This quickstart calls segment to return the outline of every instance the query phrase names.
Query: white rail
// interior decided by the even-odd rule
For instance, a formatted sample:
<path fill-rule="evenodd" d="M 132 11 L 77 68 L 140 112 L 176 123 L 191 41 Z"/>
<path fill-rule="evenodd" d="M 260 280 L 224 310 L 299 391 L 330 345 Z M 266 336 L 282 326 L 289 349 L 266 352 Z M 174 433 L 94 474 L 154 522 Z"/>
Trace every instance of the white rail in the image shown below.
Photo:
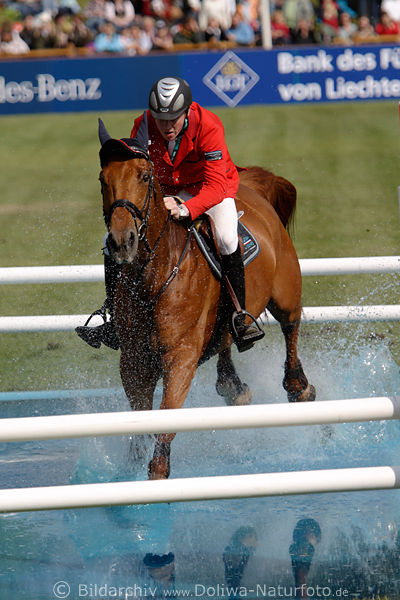
<path fill-rule="evenodd" d="M 104 282 L 104 265 L 74 265 L 72 266 L 44 266 L 20 267 L 0 268 L 0 284 L 34 284 L 57 283 L 92 282 Z"/>
<path fill-rule="evenodd" d="M 72 266 L 43 266 L 0 268 L 0 284 L 27 284 L 58 283 L 87 282 L 104 282 L 104 265 L 74 265 Z M 302 276 L 357 274 L 362 273 L 384 273 L 400 271 L 400 256 L 383 256 L 379 257 L 356 257 L 299 259 Z"/>
<path fill-rule="evenodd" d="M 400 272 L 400 256 L 383 256 L 379 257 L 356 257 L 334 258 L 323 258 L 299 259 L 301 270 L 303 276 L 328 275 L 334 275 L 357 274 L 368 273 L 373 274 L 395 272 Z"/>
<path fill-rule="evenodd" d="M 400 467 L 381 466 L 360 468 L 338 469 L 244 475 L 173 479 L 161 481 L 150 481 L 86 484 L 0 490 L 0 512 L 13 512 L 91 507 L 101 506 L 208 500 L 337 492 L 362 491 L 384 489 L 396 489 L 400 487 Z"/>
<path fill-rule="evenodd" d="M 99 282 L 104 281 L 104 270 L 103 265 L 77 265 L 75 266 L 53 266 L 0 268 L 0 284 L 30 284 L 53 283 L 91 282 Z M 400 272 L 400 256 L 382 256 L 380 257 L 357 257 L 301 259 L 300 263 L 302 275 L 307 276 L 352 274 L 361 273 L 377 273 Z M 312 323 L 316 324 L 335 321 L 387 321 L 400 320 L 400 305 L 371 305 L 369 306 L 349 306 L 307 307 L 303 308 L 303 323 Z M 59 331 L 72 331 L 75 327 L 84 323 L 90 315 L 42 315 L 38 316 L 6 316 L 0 317 L 0 333 L 38 332 Z M 260 324 L 277 324 L 277 322 L 267 310 L 259 318 Z M 98 317 L 91 322 L 92 325 L 100 324 L 102 319 Z"/>
<path fill-rule="evenodd" d="M 389 321 L 400 320 L 400 305 L 372 305 L 368 306 L 342 306 L 308 307 L 303 308 L 302 322 L 312 324 L 346 321 L 350 322 L 361 321 Z M 40 332 L 51 331 L 72 331 L 79 325 L 83 325 L 90 315 L 52 315 L 30 316 L 6 316 L 0 317 L 0 333 Z M 278 323 L 269 312 L 265 311 L 260 317 L 260 324 L 270 324 L 277 325 Z M 91 321 L 91 325 L 97 325 L 103 322 L 101 318 L 97 316 Z"/>
<path fill-rule="evenodd" d="M 39 417 L 9 418 L 0 419 L 0 442 L 7 442 L 101 436 L 216 430 L 294 426 L 380 420 L 400 419 L 400 397 L 370 397 L 344 400 L 320 401 L 315 403 L 259 405 L 231 407 L 214 407 L 162 410 L 60 415 Z"/>

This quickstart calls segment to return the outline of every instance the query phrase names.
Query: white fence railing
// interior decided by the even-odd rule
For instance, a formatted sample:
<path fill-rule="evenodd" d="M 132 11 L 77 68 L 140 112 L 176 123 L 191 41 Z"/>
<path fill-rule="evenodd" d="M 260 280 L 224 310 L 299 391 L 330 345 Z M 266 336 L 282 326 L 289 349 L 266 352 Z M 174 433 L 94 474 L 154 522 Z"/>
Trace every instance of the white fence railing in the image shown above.
<path fill-rule="evenodd" d="M 373 467 L 300 471 L 230 476 L 221 476 L 149 481 L 54 486 L 0 490 L 0 512 L 64 509 L 112 505 L 139 504 L 269 496 L 392 489 L 400 488 L 400 466 Z M 398 419 L 400 415 L 400 397 L 380 397 L 321 402 L 310 404 L 283 404 L 234 407 L 148 411 L 129 413 L 115 413 L 24 418 L 0 420 L 0 441 L 15 441 L 103 435 L 132 434 L 225 429 L 351 422 L 365 420 Z"/>
<path fill-rule="evenodd" d="M 104 269 L 102 265 L 79 265 L 73 266 L 25 267 L 0 268 L 0 284 L 29 284 L 93 282 L 100 282 L 104 280 Z M 335 275 L 400 272 L 400 256 L 384 256 L 380 257 L 361 257 L 301 259 L 300 265 L 303 276 Z M 316 324 L 335 321 L 387 321 L 400 320 L 400 304 L 394 305 L 336 306 L 316 307 L 304 307 L 302 322 Z M 0 316 L 0 333 L 40 332 L 49 331 L 72 331 L 77 326 L 85 322 L 89 315 L 78 315 Z M 267 310 L 259 317 L 260 324 L 277 324 L 277 322 Z M 100 324 L 102 319 L 98 317 L 91 321 L 93 325 Z"/>
<path fill-rule="evenodd" d="M 104 281 L 104 265 L 69 265 L 67 266 L 37 267 L 6 267 L 0 268 L 0 284 L 56 283 L 71 283 Z M 331 258 L 303 258 L 299 260 L 302 275 L 345 275 L 363 273 L 391 273 L 400 271 L 400 256 L 363 256 L 359 257 Z"/>
<path fill-rule="evenodd" d="M 374 305 L 370 306 L 337 306 L 315 307 L 303 307 L 302 323 L 316 324 L 328 322 L 339 322 L 346 321 L 350 322 L 361 321 L 389 321 L 400 320 L 400 305 Z M 52 315 L 0 317 L 0 333 L 10 333 L 56 331 L 73 331 L 78 325 L 82 325 L 90 315 L 83 314 L 81 315 Z M 259 317 L 260 325 L 270 324 L 277 325 L 278 323 L 267 310 Z M 94 316 L 91 325 L 97 325 L 103 322 L 100 316 Z"/>
<path fill-rule="evenodd" d="M 358 468 L 318 470 L 227 476 L 218 476 L 146 481 L 70 485 L 0 490 L 0 512 L 15 512 L 39 510 L 82 508 L 103 506 L 195 501 L 321 493 L 396 489 L 400 488 L 400 466 L 383 466 Z"/>
<path fill-rule="evenodd" d="M 13 418 L 0 419 L 0 442 L 8 442 L 119 435 L 167 433 L 176 432 L 297 426 L 321 424 L 337 424 L 347 422 L 386 420 L 400 419 L 400 397 L 371 397 L 310 403 L 288 404 L 268 404 L 248 406 L 195 408 L 146 411 L 113 412 L 105 413 L 57 415 L 53 416 Z"/>
<path fill-rule="evenodd" d="M 244 475 L 188 478 L 162 481 L 145 481 L 23 488 L 0 490 L 0 512 L 62 509 L 131 504 L 144 504 L 162 502 L 179 502 L 233 498 L 248 498 L 260 496 L 275 496 L 389 489 L 400 488 L 400 466 L 377 467 L 299 471 L 280 473 L 265 473 L 258 475 Z M 378 398 L 360 398 L 349 400 L 335 400 L 310 404 L 286 404 L 170 410 L 20 418 L 0 420 L 0 441 L 19 441 L 102 435 L 114 435 L 243 428 L 288 426 L 351 422 L 365 420 L 398 419 L 400 415 L 400 397 L 382 397 Z"/>
<path fill-rule="evenodd" d="M 91 282 L 100 282 L 104 280 L 104 265 L 75 265 L 73 266 L 43 266 L 0 268 L 0 284 L 25 284 Z M 329 275 L 338 275 L 368 273 L 400 272 L 400 256 L 383 256 L 381 257 L 355 257 L 299 259 L 302 276 Z"/>

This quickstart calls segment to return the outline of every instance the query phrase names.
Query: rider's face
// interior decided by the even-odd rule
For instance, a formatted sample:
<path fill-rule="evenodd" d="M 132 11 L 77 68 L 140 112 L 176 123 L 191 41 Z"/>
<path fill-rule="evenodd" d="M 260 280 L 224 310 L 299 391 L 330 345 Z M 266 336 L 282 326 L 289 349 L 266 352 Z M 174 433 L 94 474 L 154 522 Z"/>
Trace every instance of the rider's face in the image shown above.
<path fill-rule="evenodd" d="M 186 116 L 186 113 L 184 113 L 177 118 L 173 120 L 167 120 L 155 119 L 156 125 L 163 138 L 167 141 L 171 141 L 175 140 L 183 128 Z"/>

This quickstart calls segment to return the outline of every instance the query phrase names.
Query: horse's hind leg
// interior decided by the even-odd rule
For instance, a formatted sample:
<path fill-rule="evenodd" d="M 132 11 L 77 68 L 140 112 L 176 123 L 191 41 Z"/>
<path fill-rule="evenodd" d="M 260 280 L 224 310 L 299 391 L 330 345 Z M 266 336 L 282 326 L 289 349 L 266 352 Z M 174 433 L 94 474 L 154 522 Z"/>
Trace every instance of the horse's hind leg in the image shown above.
<path fill-rule="evenodd" d="M 304 372 L 300 361 L 297 355 L 297 348 L 298 334 L 300 322 L 298 320 L 289 324 L 281 324 L 281 328 L 285 338 L 286 346 L 286 358 L 284 372 L 283 386 L 287 393 L 289 402 L 299 402 L 314 401 L 316 396 L 316 391 L 313 385 L 310 385 Z"/>
<path fill-rule="evenodd" d="M 271 313 L 279 322 L 285 339 L 286 347 L 286 359 L 284 369 L 284 373 L 283 386 L 286 391 L 289 402 L 303 402 L 315 400 L 316 392 L 314 386 L 309 384 L 297 354 L 298 335 L 299 331 L 301 309 L 299 306 L 295 311 L 290 312 L 280 309 L 275 301 L 271 300 L 268 305 L 268 308 Z"/>
<path fill-rule="evenodd" d="M 217 365 L 217 376 L 216 389 L 218 394 L 223 397 L 228 406 L 246 405 L 251 403 L 251 392 L 247 384 L 241 381 L 235 369 L 231 356 L 231 348 L 229 347 L 220 352 Z"/>

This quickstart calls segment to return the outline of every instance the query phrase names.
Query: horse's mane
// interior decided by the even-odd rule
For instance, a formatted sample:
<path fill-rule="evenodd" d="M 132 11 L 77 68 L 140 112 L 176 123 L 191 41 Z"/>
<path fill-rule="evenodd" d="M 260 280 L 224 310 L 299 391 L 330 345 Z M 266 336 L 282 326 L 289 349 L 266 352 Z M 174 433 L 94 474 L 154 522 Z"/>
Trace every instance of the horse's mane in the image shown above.
<path fill-rule="evenodd" d="M 293 221 L 296 207 L 297 193 L 295 186 L 286 179 L 258 166 L 251 166 L 244 170 L 240 170 L 240 182 L 254 190 L 269 201 L 275 210 L 286 230 L 290 232 L 293 226 Z"/>

